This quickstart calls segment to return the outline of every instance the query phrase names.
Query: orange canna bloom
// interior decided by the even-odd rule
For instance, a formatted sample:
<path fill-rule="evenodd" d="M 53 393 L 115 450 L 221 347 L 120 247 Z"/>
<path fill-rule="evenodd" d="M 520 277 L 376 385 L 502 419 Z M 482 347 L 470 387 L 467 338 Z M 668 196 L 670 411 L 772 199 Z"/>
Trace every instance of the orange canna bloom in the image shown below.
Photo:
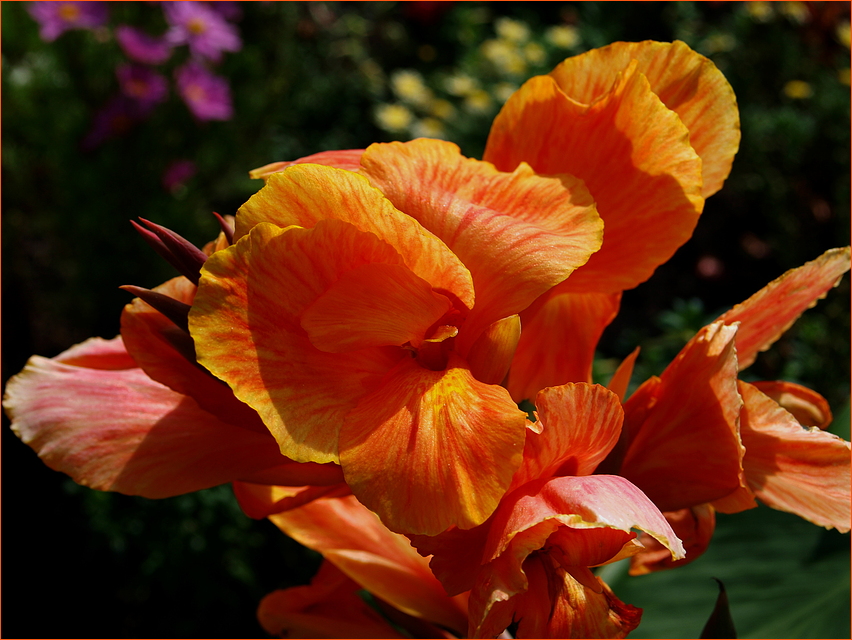
<path fill-rule="evenodd" d="M 453 144 L 433 140 L 371 145 L 360 157 L 360 173 L 314 164 L 296 164 L 268 176 L 266 185 L 241 208 L 236 217 L 236 244 L 213 255 L 205 264 L 188 322 L 200 363 L 231 386 L 236 396 L 257 412 L 287 457 L 303 462 L 339 463 L 351 491 L 393 530 L 434 535 L 451 526 L 471 528 L 491 515 L 521 461 L 527 419 L 499 383 L 505 377 L 518 335 L 518 314 L 542 293 L 565 279 L 600 246 L 601 224 L 590 197 L 578 182 L 537 176 L 524 164 L 511 173 L 499 173 L 490 164 L 464 158 Z"/>
<path fill-rule="evenodd" d="M 258 616 L 263 627 L 272 635 L 288 637 L 462 637 L 467 627 L 467 593 L 450 597 L 429 569 L 428 560 L 417 553 L 406 538 L 387 529 L 376 516 L 356 501 L 353 496 L 334 498 L 322 498 L 300 508 L 270 516 L 270 520 L 289 536 L 306 546 L 323 554 L 324 563 L 311 585 L 276 591 L 264 598 L 259 607 Z M 384 618 L 353 594 L 359 590 L 367 590 L 375 600 Z M 408 635 L 401 636 L 386 620 L 404 629 Z M 339 609 L 345 602 L 346 610 Z"/>
<path fill-rule="evenodd" d="M 634 43 L 618 42 L 565 60 L 548 75 L 531 78 L 505 104 L 492 126 L 483 158 L 505 172 L 526 161 L 539 175 L 571 175 L 582 179 L 595 201 L 605 225 L 604 245 L 573 277 L 543 295 L 521 315 L 523 330 L 507 385 L 514 399 L 533 398 L 540 388 L 570 381 L 589 381 L 596 343 L 619 309 L 621 292 L 642 283 L 690 237 L 707 198 L 720 189 L 729 172 L 740 140 L 738 111 L 733 91 L 713 63 L 681 43 L 646 42 Z"/>
<path fill-rule="evenodd" d="M 687 558 L 673 563 L 665 550 L 643 535 L 648 550 L 634 557 L 631 573 L 638 574 L 692 561 L 706 549 L 715 526 L 714 510 L 731 513 L 756 506 L 755 498 L 774 508 L 795 513 L 816 524 L 845 532 L 850 530 L 850 443 L 823 430 L 831 422 L 831 413 L 823 397 L 797 384 L 773 381 L 750 384 L 737 380 L 737 374 L 784 333 L 800 314 L 825 294 L 850 267 L 850 248 L 831 250 L 812 262 L 789 271 L 700 331 L 684 348 L 663 373 L 644 382 L 624 404 L 625 425 L 620 442 L 596 472 L 621 474 L 642 489 L 658 505 L 687 546 Z M 611 385 L 622 397 L 635 354 L 616 375 Z"/>
<path fill-rule="evenodd" d="M 412 541 L 421 553 L 434 555 L 430 565 L 450 594 L 471 589 L 469 608 L 469 637 L 495 637 L 513 623 L 517 623 L 516 638 L 556 637 L 567 638 L 623 637 L 638 625 L 642 611 L 622 602 L 589 569 L 634 555 L 643 549 L 632 529 L 640 529 L 667 549 L 671 558 L 682 558 L 685 550 L 662 514 L 643 492 L 622 476 L 590 475 L 618 442 L 623 416 L 618 396 L 602 387 L 583 383 L 572 383 L 543 390 L 536 398 L 538 421 L 530 429 L 524 451 L 524 459 L 505 497 L 487 523 L 468 531 L 453 529 L 437 537 L 413 536 Z"/>

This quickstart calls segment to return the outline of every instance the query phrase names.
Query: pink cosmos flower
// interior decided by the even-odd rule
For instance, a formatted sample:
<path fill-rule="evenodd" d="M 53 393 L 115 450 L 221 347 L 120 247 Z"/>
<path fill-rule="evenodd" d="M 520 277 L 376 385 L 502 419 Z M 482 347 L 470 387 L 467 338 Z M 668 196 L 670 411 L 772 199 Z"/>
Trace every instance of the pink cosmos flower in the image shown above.
<path fill-rule="evenodd" d="M 179 93 L 195 117 L 201 120 L 229 120 L 233 115 L 233 108 L 230 90 L 227 80 L 208 71 L 200 64 L 193 62 L 189 62 L 176 70 L 175 75 Z"/>
<path fill-rule="evenodd" d="M 54 40 L 65 31 L 75 29 L 93 29 L 106 23 L 108 16 L 108 10 L 105 2 L 70 2 L 30 2 L 27 9 L 30 15 L 39 23 L 40 29 L 39 35 L 45 41 L 49 42 Z"/>
<path fill-rule="evenodd" d="M 164 14 L 171 27 L 165 37 L 173 45 L 187 44 L 193 56 L 206 58 L 214 62 L 221 60 L 223 51 L 240 51 L 242 44 L 237 28 L 226 21 L 222 15 L 203 2 L 178 1 L 163 3 Z"/>
<path fill-rule="evenodd" d="M 147 114 L 153 106 L 164 101 L 168 94 L 168 83 L 165 77 L 145 66 L 133 63 L 120 65 L 116 69 L 116 74 L 118 78 L 122 94 L 140 103 L 143 113 Z"/>
<path fill-rule="evenodd" d="M 163 187 L 170 193 L 174 193 L 196 174 L 197 170 L 197 166 L 193 161 L 185 159 L 179 159 L 171 162 L 164 171 L 161 179 Z"/>
<path fill-rule="evenodd" d="M 163 64 L 171 56 L 172 45 L 163 38 L 152 37 L 140 30 L 128 25 L 119 25 L 115 31 L 116 40 L 125 54 L 134 61 L 152 65 Z"/>

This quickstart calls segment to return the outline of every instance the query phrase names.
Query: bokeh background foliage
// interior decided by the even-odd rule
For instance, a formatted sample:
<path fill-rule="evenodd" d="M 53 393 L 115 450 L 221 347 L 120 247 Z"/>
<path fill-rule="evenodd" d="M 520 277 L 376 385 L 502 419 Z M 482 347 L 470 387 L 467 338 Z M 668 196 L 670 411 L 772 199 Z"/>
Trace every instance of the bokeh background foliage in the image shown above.
<path fill-rule="evenodd" d="M 605 2 L 407 2 L 239 3 L 242 50 L 227 55 L 215 71 L 230 81 L 235 117 L 225 122 L 196 122 L 175 94 L 142 121 L 89 150 L 80 147 L 96 113 L 118 89 L 114 68 L 125 59 L 110 29 L 123 22 L 160 34 L 166 28 L 158 3 L 110 3 L 110 24 L 95 31 L 73 31 L 45 44 L 23 3 L 2 3 L 3 381 L 21 369 L 31 353 L 51 356 L 93 335 L 113 337 L 128 294 L 116 289 L 124 283 L 152 287 L 174 274 L 133 232 L 127 220 L 145 216 L 202 245 L 218 230 L 210 212 L 232 213 L 261 185 L 246 178 L 250 168 L 319 151 L 427 134 L 455 140 L 467 155 L 480 156 L 490 122 L 508 91 L 534 73 L 545 72 L 564 57 L 617 40 L 683 40 L 715 61 L 734 87 L 741 108 L 743 143 L 725 188 L 708 202 L 694 237 L 646 283 L 625 295 L 622 314 L 603 336 L 596 373 L 603 381 L 637 344 L 644 346 L 634 380 L 660 371 L 697 328 L 785 271 L 849 241 L 849 8 L 846 2 Z M 274 589 L 308 582 L 319 558 L 283 536 L 269 522 L 244 518 L 226 486 L 158 502 L 85 489 L 47 468 L 5 427 L 3 434 L 3 637 L 263 637 L 252 612 L 261 596 Z M 646 609 L 643 623 L 631 637 L 697 637 L 717 597 L 713 576 L 724 580 L 740 637 L 849 637 L 849 536 L 821 530 L 795 517 L 762 508 L 720 519 L 709 553 L 685 569 L 630 579 L 619 564 L 604 570 L 621 599 Z M 825 394 L 836 413 L 833 430 L 849 439 L 849 277 L 748 370 L 748 379 L 790 378 Z M 162 175 L 176 159 L 194 162 L 196 174 L 167 190 Z M 44 614 L 32 617 L 34 599 Z"/>

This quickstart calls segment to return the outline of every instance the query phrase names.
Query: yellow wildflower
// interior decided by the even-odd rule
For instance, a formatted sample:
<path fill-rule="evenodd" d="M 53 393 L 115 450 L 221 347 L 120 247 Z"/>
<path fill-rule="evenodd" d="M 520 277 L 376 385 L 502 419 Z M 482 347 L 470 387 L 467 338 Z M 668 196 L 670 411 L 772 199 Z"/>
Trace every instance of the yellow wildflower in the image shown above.
<path fill-rule="evenodd" d="M 411 124 L 413 120 L 413 115 L 409 109 L 403 105 L 399 104 L 382 104 L 377 107 L 375 113 L 376 121 L 379 127 L 385 130 L 390 131 L 397 132 L 406 130 Z"/>
<path fill-rule="evenodd" d="M 785 84 L 783 91 L 786 96 L 793 99 L 805 99 L 810 98 L 813 94 L 813 90 L 810 84 L 804 81 L 798 80 L 791 80 Z"/>
<path fill-rule="evenodd" d="M 572 49 L 578 46 L 581 40 L 579 31 L 576 27 L 568 25 L 558 25 L 548 28 L 544 34 L 546 40 L 553 46 L 564 49 Z"/>

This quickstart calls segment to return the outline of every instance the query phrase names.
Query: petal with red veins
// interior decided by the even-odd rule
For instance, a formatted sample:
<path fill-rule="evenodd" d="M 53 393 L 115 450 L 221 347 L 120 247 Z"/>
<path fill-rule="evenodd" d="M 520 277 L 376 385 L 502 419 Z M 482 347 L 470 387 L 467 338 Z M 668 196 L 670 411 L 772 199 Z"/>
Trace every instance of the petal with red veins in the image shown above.
<path fill-rule="evenodd" d="M 77 483 L 94 488 L 153 498 L 174 496 L 230 482 L 253 472 L 280 465 L 284 460 L 269 433 L 259 433 L 222 422 L 199 407 L 196 402 L 152 380 L 140 369 L 89 368 L 89 364 L 120 359 L 121 339 L 111 341 L 91 340 L 70 350 L 55 360 L 34 356 L 22 372 L 8 381 L 4 403 L 15 433 L 38 453 L 47 466 L 70 475 Z M 61 362 L 66 355 L 77 365 Z"/>
<path fill-rule="evenodd" d="M 249 172 L 249 177 L 253 179 L 267 179 L 271 174 L 282 171 L 291 166 L 298 164 L 317 164 L 357 172 L 360 168 L 360 158 L 363 153 L 364 149 L 353 149 L 351 150 L 335 150 L 320 152 L 291 161 L 282 161 L 271 163 L 255 169 Z"/>
<path fill-rule="evenodd" d="M 567 59 L 556 67 L 550 74 L 569 97 L 581 103 L 590 104 L 609 89 L 619 73 L 627 67 L 632 59 L 637 59 L 639 72 L 646 76 L 652 90 L 668 108 L 676 112 L 689 131 L 689 142 L 702 160 L 703 194 L 706 198 L 718 191 L 729 174 L 740 140 L 739 116 L 734 92 L 723 75 L 709 59 L 695 52 L 681 41 L 671 43 L 646 41 L 642 42 L 617 42 Z"/>
<path fill-rule="evenodd" d="M 471 528 L 481 523 L 493 512 L 520 463 L 526 429 L 526 414 L 519 410 L 502 387 L 484 384 L 474 379 L 459 356 L 450 353 L 448 367 L 442 371 L 425 370 L 413 359 L 403 358 L 372 393 L 363 398 L 349 414 L 340 435 L 340 460 L 346 480 L 360 501 L 378 514 L 390 529 L 413 534 L 435 535 L 453 525 L 463 528 Z"/>
<path fill-rule="evenodd" d="M 513 398 L 517 401 L 534 397 L 537 392 L 546 387 L 572 382 L 592 382 L 592 365 L 597 344 L 603 331 L 616 316 L 620 304 L 621 294 L 581 293 L 572 293 L 565 290 L 569 280 L 545 294 L 521 315 L 523 330 L 509 375 L 508 388 Z"/>
<path fill-rule="evenodd" d="M 491 164 L 462 157 L 456 145 L 444 141 L 420 139 L 405 143 L 374 144 L 367 149 L 361 160 L 365 174 L 397 208 L 416 219 L 427 229 L 443 240 L 471 272 L 476 292 L 475 320 L 470 318 L 467 339 L 472 342 L 484 328 L 496 320 L 521 311 L 546 290 L 564 280 L 600 246 L 602 227 L 593 202 L 585 188 L 572 178 L 559 179 L 536 176 L 528 166 L 512 167 L 513 173 L 498 172 Z"/>
<path fill-rule="evenodd" d="M 681 351 L 663 373 L 650 394 L 638 389 L 625 404 L 625 427 L 630 437 L 619 473 L 641 488 L 663 511 L 672 511 L 721 498 L 741 486 L 741 463 L 743 452 L 738 433 L 742 401 L 737 391 L 737 360 L 734 345 L 737 328 L 717 322 L 702 329 Z"/>
<path fill-rule="evenodd" d="M 746 478 L 750 487 L 760 500 L 771 507 L 796 514 L 815 524 L 845 532 L 850 531 L 850 443 L 832 434 L 815 428 L 804 429 L 793 416 L 751 384 L 740 382 L 740 389 L 744 402 L 741 432 L 746 451 L 744 462 Z"/>
<path fill-rule="evenodd" d="M 701 161 L 689 142 L 689 132 L 676 113 L 667 108 L 653 91 L 646 77 L 638 69 L 635 61 L 619 71 L 612 85 L 592 103 L 577 102 L 564 92 L 554 78 L 545 75 L 532 78 L 510 97 L 493 123 L 483 158 L 504 171 L 511 171 L 526 161 L 538 174 L 553 175 L 569 174 L 583 180 L 594 200 L 605 225 L 603 246 L 566 283 L 572 291 L 614 293 L 633 287 L 647 279 L 658 265 L 664 263 L 691 235 L 703 208 Z"/>
<path fill-rule="evenodd" d="M 564 475 L 590 475 L 618 441 L 623 419 L 623 411 L 617 396 L 602 386 L 583 383 L 570 383 L 557 387 L 550 387 L 539 392 L 536 398 L 537 413 L 542 429 L 539 434 L 530 433 L 527 437 L 524 450 L 524 460 L 512 483 L 513 488 L 531 481 L 548 479 L 553 476 Z"/>
<path fill-rule="evenodd" d="M 260 222 L 267 222 L 283 227 L 295 225 L 311 229 L 319 220 L 336 219 L 350 224 L 362 231 L 372 233 L 396 249 L 402 257 L 402 263 L 436 290 L 460 302 L 459 309 L 471 309 L 474 304 L 474 291 L 470 273 L 446 245 L 415 220 L 396 209 L 386 198 L 363 177 L 348 171 L 315 165 L 297 165 L 270 177 L 266 185 L 246 202 L 237 213 L 235 238 L 238 240 Z"/>
<path fill-rule="evenodd" d="M 829 250 L 818 258 L 800 267 L 790 270 L 767 285 L 747 300 L 737 305 L 715 320 L 729 324 L 741 322 L 737 337 L 737 353 L 740 371 L 753 363 L 759 352 L 767 350 L 795 321 L 806 310 L 814 306 L 818 300 L 823 298 L 832 287 L 836 286 L 843 274 L 850 269 L 850 247 Z"/>
<path fill-rule="evenodd" d="M 327 353 L 315 348 L 300 323 L 300 315 L 345 272 L 366 264 L 399 264 L 400 256 L 390 245 L 339 220 L 324 220 L 311 229 L 283 229 L 262 222 L 236 244 L 213 255 L 206 262 L 190 315 L 190 326 L 200 363 L 229 384 L 238 398 L 256 410 L 281 447 L 282 453 L 301 462 L 337 462 L 337 436 L 346 413 L 370 390 L 404 353 L 401 349 L 372 348 L 342 353 Z"/>

